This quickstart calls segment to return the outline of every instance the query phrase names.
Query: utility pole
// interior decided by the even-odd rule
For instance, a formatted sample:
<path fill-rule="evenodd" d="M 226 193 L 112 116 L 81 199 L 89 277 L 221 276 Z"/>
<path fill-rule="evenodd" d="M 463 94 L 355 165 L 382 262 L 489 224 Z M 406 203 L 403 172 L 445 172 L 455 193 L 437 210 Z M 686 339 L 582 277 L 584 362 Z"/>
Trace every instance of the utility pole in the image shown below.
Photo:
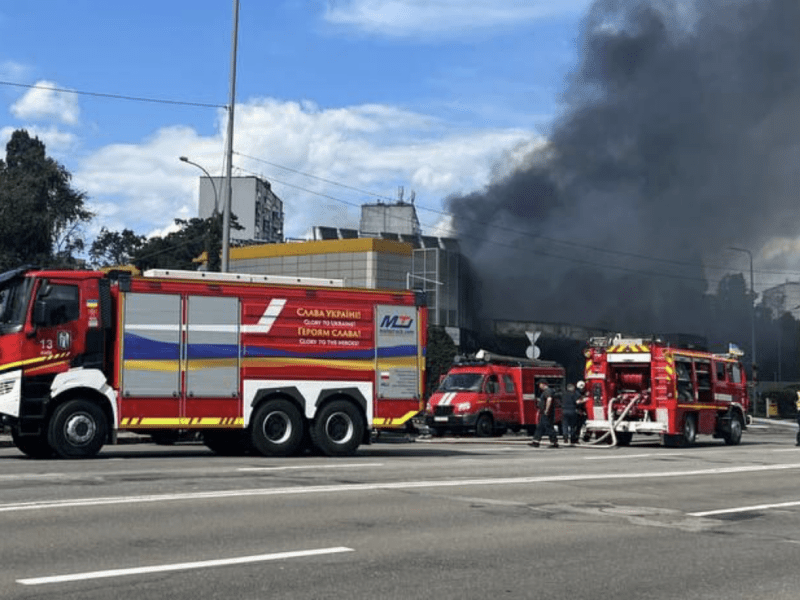
<path fill-rule="evenodd" d="M 236 72 L 236 64 L 238 37 L 239 0 L 234 0 L 230 84 L 229 104 L 228 109 L 226 161 L 226 170 L 224 191 L 221 272 L 229 272 L 230 227 L 232 192 L 232 168 L 235 96 Z"/>

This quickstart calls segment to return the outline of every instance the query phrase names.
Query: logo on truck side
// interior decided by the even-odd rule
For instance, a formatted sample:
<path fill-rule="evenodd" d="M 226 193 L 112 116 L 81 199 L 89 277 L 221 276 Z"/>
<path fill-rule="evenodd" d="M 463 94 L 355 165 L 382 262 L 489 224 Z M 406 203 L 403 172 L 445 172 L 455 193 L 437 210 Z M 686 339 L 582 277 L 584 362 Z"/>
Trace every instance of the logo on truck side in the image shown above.
<path fill-rule="evenodd" d="M 286 299 L 272 298 L 269 303 L 257 324 L 251 325 L 241 325 L 242 332 L 247 333 L 253 333 L 268 334 L 282 311 L 287 301 Z"/>
<path fill-rule="evenodd" d="M 399 330 L 407 330 L 411 328 L 413 323 L 413 318 L 406 315 L 391 315 L 393 316 L 385 315 L 381 321 L 380 326 L 382 329 Z"/>

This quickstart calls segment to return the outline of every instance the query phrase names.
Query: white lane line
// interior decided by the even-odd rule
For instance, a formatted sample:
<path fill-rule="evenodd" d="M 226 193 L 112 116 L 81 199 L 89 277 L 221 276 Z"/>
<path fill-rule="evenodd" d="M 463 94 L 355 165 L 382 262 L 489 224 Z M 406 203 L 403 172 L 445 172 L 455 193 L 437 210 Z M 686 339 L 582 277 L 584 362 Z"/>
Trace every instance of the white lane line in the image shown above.
<path fill-rule="evenodd" d="M 0 513 L 64 508 L 177 501 L 192 501 L 210 499 L 320 494 L 435 488 L 446 488 L 470 486 L 515 485 L 591 481 L 670 478 L 696 476 L 709 476 L 800 469 L 800 463 L 792 464 L 730 467 L 654 473 L 650 471 L 641 472 L 501 478 L 431 480 L 316 486 L 299 486 L 279 488 L 244 489 L 204 492 L 163 494 L 40 501 L 0 504 Z"/>
<path fill-rule="evenodd" d="M 351 548 L 343 547 L 331 547 L 318 549 L 284 552 L 232 558 L 139 567 L 51 576 L 23 579 L 18 579 L 17 583 L 24 585 L 38 585 L 127 576 L 134 575 L 216 567 L 287 559 L 292 558 L 314 556 L 355 551 Z"/>
<path fill-rule="evenodd" d="M 267 467 L 243 467 L 235 469 L 240 472 L 252 472 L 275 471 L 322 469 L 335 469 L 350 468 L 373 467 L 379 467 L 384 465 L 381 463 L 354 463 L 350 464 L 320 465 L 299 465 L 289 466 Z"/>
<path fill-rule="evenodd" d="M 34 480 L 43 479 L 64 479 L 68 477 L 68 475 L 63 473 L 45 473 L 43 474 L 24 474 L 4 475 L 0 475 L 0 481 Z"/>
<path fill-rule="evenodd" d="M 620 455 L 610 456 L 612 455 L 594 456 L 589 456 L 583 458 L 586 460 L 612 460 L 630 458 L 637 458 L 657 456 L 658 457 L 665 457 L 684 456 L 686 453 L 646 453 L 642 454 Z"/>
<path fill-rule="evenodd" d="M 732 514 L 745 512 L 749 512 L 789 507 L 800 506 L 800 501 L 794 501 L 788 502 L 770 504 L 756 505 L 715 510 L 690 513 L 687 513 L 691 516 L 701 517 L 725 514 Z"/>

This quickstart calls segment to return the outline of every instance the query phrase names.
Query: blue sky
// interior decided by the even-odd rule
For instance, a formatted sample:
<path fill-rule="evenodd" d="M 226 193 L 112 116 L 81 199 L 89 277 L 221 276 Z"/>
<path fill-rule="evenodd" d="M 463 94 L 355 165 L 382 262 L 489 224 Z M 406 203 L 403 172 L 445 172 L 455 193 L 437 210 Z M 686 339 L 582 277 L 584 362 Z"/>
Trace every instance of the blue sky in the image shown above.
<path fill-rule="evenodd" d="M 301 238 L 314 223 L 356 227 L 360 203 L 397 197 L 398 185 L 415 192 L 422 224 L 429 232 L 448 233 L 441 213 L 444 197 L 481 188 L 497 173 L 510 169 L 526 150 L 540 144 L 558 110 L 565 77 L 577 62 L 579 27 L 590 0 L 336 0 L 240 0 L 234 174 L 265 176 L 285 203 L 287 236 Z M 199 170 L 177 160 L 184 154 L 214 174 L 222 173 L 224 149 L 224 108 L 228 100 L 233 1 L 141 0 L 123 3 L 94 0 L 29 0 L 0 4 L 0 141 L 4 145 L 14 129 L 26 128 L 45 142 L 49 153 L 73 173 L 75 187 L 86 191 L 97 217 L 88 232 L 90 239 L 101 226 L 147 234 L 165 230 L 175 217 L 196 217 Z M 180 103 L 144 102 L 40 89 L 47 87 Z"/>

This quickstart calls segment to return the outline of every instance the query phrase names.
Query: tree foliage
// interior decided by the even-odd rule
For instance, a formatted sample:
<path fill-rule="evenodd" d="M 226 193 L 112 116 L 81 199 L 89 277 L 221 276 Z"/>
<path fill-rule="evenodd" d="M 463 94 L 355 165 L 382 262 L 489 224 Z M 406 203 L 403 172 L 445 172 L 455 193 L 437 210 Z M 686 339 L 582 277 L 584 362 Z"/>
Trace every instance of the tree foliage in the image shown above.
<path fill-rule="evenodd" d="M 71 175 L 62 165 L 46 155 L 45 145 L 36 137 L 32 138 L 25 130 L 16 130 L 6 146 L 6 159 L 0 161 L 0 271 L 26 263 L 36 263 L 42 266 L 76 266 L 78 261 L 75 255 L 84 249 L 83 227 L 94 215 L 84 207 L 85 193 L 74 189 L 70 185 Z"/>
<path fill-rule="evenodd" d="M 428 331 L 428 340 L 426 354 L 426 398 L 438 387 L 441 376 L 447 373 L 450 368 L 457 353 L 457 349 L 452 339 L 442 327 L 434 326 L 429 326 Z"/>
<path fill-rule="evenodd" d="M 99 267 L 121 266 L 132 264 L 134 254 L 146 244 L 145 236 L 137 235 L 131 230 L 126 228 L 121 232 L 111 231 L 104 227 L 90 247 L 89 254 L 92 266 Z"/>

